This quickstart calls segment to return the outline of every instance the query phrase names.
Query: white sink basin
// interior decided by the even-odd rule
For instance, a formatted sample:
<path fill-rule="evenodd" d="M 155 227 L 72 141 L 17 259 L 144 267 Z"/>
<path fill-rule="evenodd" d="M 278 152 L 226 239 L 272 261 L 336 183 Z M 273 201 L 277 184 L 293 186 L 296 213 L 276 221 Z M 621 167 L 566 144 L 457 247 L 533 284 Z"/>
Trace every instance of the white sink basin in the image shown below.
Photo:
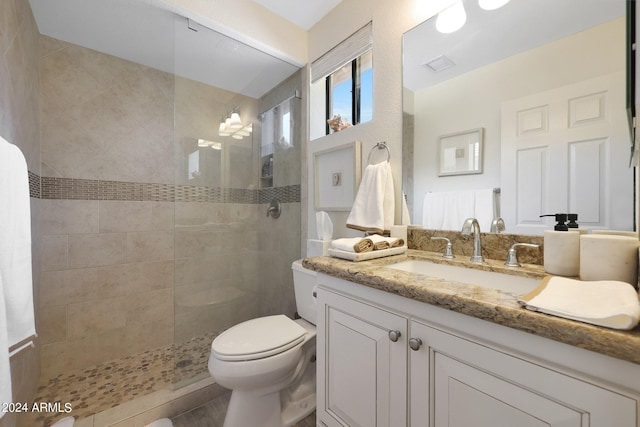
<path fill-rule="evenodd" d="M 540 279 L 535 279 L 493 272 L 442 264 L 438 264 L 425 261 L 413 260 L 409 260 L 389 265 L 384 267 L 402 271 L 455 281 L 502 291 L 511 292 L 520 295 L 526 294 L 532 290 L 540 283 Z"/>

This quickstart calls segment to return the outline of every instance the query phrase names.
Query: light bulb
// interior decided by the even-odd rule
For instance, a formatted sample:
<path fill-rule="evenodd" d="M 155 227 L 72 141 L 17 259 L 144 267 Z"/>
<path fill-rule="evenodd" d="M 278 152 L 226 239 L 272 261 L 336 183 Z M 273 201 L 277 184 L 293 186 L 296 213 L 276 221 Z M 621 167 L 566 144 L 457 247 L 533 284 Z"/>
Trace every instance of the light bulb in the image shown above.
<path fill-rule="evenodd" d="M 242 128 L 242 125 L 239 114 L 235 112 L 231 114 L 229 127 L 232 129 L 238 129 Z"/>
<path fill-rule="evenodd" d="M 229 136 L 230 134 L 228 130 L 226 128 L 225 122 L 221 122 L 219 126 L 219 135 L 222 136 Z"/>
<path fill-rule="evenodd" d="M 462 27 L 466 21 L 466 13 L 462 1 L 459 1 L 448 8 L 439 13 L 436 22 L 436 29 L 442 33 L 453 33 Z"/>
<path fill-rule="evenodd" d="M 507 4 L 510 0 L 479 0 L 478 2 L 480 7 L 485 10 L 494 10 L 499 8 Z"/>

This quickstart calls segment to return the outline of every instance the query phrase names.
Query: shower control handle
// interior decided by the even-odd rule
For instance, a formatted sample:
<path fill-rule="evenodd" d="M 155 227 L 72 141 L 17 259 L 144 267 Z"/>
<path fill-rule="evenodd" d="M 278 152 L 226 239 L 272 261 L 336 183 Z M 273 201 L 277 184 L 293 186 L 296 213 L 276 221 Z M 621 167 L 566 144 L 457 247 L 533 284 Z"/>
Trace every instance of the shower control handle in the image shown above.
<path fill-rule="evenodd" d="M 281 211 L 281 205 L 278 199 L 277 198 L 273 198 L 270 203 L 270 205 L 267 211 L 267 217 L 271 216 L 272 218 L 276 219 L 280 217 Z"/>

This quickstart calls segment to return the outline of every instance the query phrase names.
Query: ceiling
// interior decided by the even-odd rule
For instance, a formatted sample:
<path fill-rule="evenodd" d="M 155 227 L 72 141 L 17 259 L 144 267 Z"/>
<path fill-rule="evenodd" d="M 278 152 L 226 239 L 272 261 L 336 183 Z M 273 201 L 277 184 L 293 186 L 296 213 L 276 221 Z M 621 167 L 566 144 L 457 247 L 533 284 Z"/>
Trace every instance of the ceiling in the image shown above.
<path fill-rule="evenodd" d="M 166 10 L 154 6 L 148 0 L 29 0 L 40 32 L 39 33 L 194 80 L 258 99 L 297 70 L 298 66 L 289 63 Z M 342 0 L 254 0 L 258 3 L 304 29 L 308 29 L 338 4 Z"/>
<path fill-rule="evenodd" d="M 435 29 L 436 16 L 407 32 L 403 38 L 403 85 L 414 92 L 480 67 L 572 34 L 625 15 L 625 2 L 606 0 L 512 0 L 500 9 L 489 11 L 482 10 L 478 5 L 478 0 L 465 0 L 464 5 L 467 15 L 466 23 L 460 30 L 449 34 L 442 34 Z M 455 66 L 436 73 L 426 68 L 424 64 L 443 55 L 455 62 Z M 493 31 L 485 31 L 489 27 Z"/>
<path fill-rule="evenodd" d="M 257 3 L 260 4 L 271 11 L 302 28 L 308 30 L 339 4 L 343 0 L 253 0 Z"/>

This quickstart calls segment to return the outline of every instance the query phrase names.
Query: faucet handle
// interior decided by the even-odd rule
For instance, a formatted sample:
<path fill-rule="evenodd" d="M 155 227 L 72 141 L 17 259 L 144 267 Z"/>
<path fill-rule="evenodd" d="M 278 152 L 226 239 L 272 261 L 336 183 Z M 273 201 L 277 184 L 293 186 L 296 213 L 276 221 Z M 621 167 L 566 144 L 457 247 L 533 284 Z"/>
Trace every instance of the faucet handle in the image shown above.
<path fill-rule="evenodd" d="M 456 257 L 453 255 L 452 246 L 452 245 L 449 238 L 444 237 L 431 237 L 431 240 L 444 240 L 447 242 L 442 257 L 448 259 L 452 259 Z"/>
<path fill-rule="evenodd" d="M 539 245 L 535 244 L 525 243 L 515 243 L 509 248 L 507 259 L 505 263 L 506 266 L 515 267 L 521 267 L 521 264 L 518 262 L 516 248 L 518 247 L 522 247 L 539 248 Z"/>

